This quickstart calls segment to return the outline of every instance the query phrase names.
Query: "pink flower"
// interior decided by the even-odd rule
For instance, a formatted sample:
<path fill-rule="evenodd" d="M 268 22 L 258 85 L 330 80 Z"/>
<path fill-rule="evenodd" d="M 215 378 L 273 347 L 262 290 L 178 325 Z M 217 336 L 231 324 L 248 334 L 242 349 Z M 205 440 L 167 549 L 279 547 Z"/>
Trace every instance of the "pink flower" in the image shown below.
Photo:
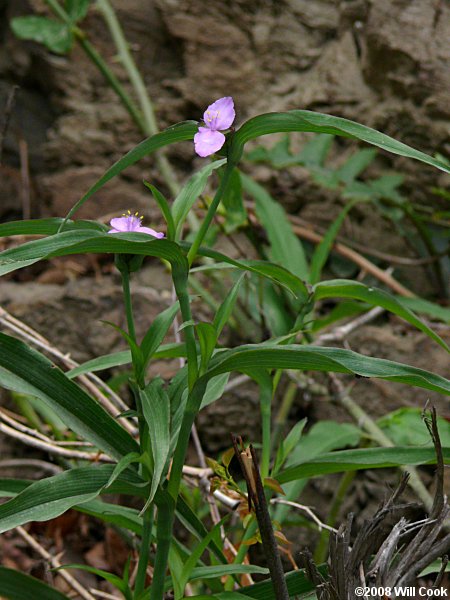
<path fill-rule="evenodd" d="M 204 127 L 199 127 L 199 131 L 194 137 L 195 151 L 200 157 L 205 157 L 215 153 L 224 145 L 226 139 L 222 131 L 230 128 L 235 118 L 234 102 L 232 97 L 224 97 L 219 99 L 209 106 L 204 114 Z"/>
<path fill-rule="evenodd" d="M 151 228 L 142 226 L 141 223 L 143 217 L 138 216 L 138 212 L 133 215 L 129 211 L 121 217 L 111 219 L 110 224 L 112 228 L 107 232 L 110 233 L 137 232 L 151 235 L 157 238 L 164 238 L 164 233 L 155 231 Z"/>

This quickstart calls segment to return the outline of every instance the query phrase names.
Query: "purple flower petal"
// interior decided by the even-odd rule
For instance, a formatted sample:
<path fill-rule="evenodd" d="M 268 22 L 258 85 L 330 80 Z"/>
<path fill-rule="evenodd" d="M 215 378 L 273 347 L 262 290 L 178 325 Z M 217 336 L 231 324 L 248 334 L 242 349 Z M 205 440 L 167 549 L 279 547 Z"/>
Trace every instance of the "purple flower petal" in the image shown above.
<path fill-rule="evenodd" d="M 151 235 L 159 239 L 164 238 L 164 233 L 155 231 L 151 228 L 145 227 L 141 227 L 136 230 L 136 231 L 140 233 L 150 234 Z"/>
<path fill-rule="evenodd" d="M 224 145 L 226 137 L 218 131 L 216 131 L 203 127 L 199 127 L 199 132 L 194 137 L 195 150 L 198 155 L 202 157 L 206 157 L 218 151 Z"/>
<path fill-rule="evenodd" d="M 109 233 L 138 232 L 152 235 L 153 237 L 160 238 L 164 238 L 164 233 L 155 231 L 151 228 L 141 226 L 141 219 L 137 215 L 133 215 L 129 214 L 122 217 L 115 218 L 111 219 L 110 224 L 112 228 L 107 232 Z"/>
<path fill-rule="evenodd" d="M 223 97 L 211 104 L 206 110 L 204 114 L 204 120 L 205 126 L 213 131 L 220 131 L 228 129 L 232 124 L 235 118 L 234 102 L 232 97 Z"/>
<path fill-rule="evenodd" d="M 124 232 L 129 230 L 128 223 L 129 218 L 130 217 L 127 216 L 123 217 L 119 217 L 111 219 L 110 224 L 113 229 L 109 232 Z"/>

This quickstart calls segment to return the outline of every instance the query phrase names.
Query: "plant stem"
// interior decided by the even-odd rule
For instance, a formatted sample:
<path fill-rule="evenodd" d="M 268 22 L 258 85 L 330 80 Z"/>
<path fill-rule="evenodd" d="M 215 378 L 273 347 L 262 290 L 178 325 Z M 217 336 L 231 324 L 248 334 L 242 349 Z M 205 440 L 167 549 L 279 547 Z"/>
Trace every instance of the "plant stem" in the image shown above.
<path fill-rule="evenodd" d="M 86 34 L 78 27 L 73 25 L 68 14 L 61 6 L 57 0 L 45 0 L 47 4 L 55 14 L 64 22 L 71 27 L 72 33 L 90 59 L 94 63 L 105 78 L 110 86 L 118 96 L 133 120 L 142 132 L 145 132 L 145 123 L 138 109 L 125 90 L 122 85 L 101 56 L 86 38 Z"/>
<path fill-rule="evenodd" d="M 150 596 L 150 600 L 163 600 L 164 596 L 164 590 L 169 553 L 171 542 L 173 525 L 175 517 L 175 510 L 176 502 L 172 497 L 168 495 L 164 502 L 158 505 L 157 537 L 156 535 L 157 548 L 154 565 L 153 577 Z"/>
<path fill-rule="evenodd" d="M 272 391 L 273 391 L 272 386 L 262 385 L 261 383 L 260 388 L 260 405 L 262 434 L 262 443 L 261 464 L 260 468 L 261 472 L 261 476 L 263 479 L 269 475 L 270 458 L 271 448 L 271 417 Z"/>
<path fill-rule="evenodd" d="M 139 557 L 134 593 L 134 598 L 137 599 L 141 595 L 145 588 L 146 574 L 149 560 L 149 556 L 153 523 L 154 508 L 152 503 L 148 508 L 144 514 L 143 521 L 143 529 Z"/>
<path fill-rule="evenodd" d="M 280 407 L 279 407 L 275 422 L 274 432 L 272 438 L 272 450 L 276 451 L 285 425 L 297 393 L 298 387 L 297 382 L 290 381 L 283 395 Z"/>
<path fill-rule="evenodd" d="M 356 475 L 357 471 L 348 471 L 342 476 L 333 498 L 326 524 L 333 528 L 336 521 L 338 514 L 340 508 L 347 492 Z M 330 535 L 330 531 L 327 529 L 322 529 L 320 536 L 314 555 L 314 560 L 318 565 L 326 561 L 328 549 L 328 542 Z"/>
<path fill-rule="evenodd" d="M 85 52 L 103 75 L 110 86 L 119 98 L 127 111 L 130 115 L 135 123 L 143 133 L 145 130 L 145 125 L 141 114 L 137 107 L 125 90 L 120 82 L 111 70 L 107 64 L 91 43 L 86 38 L 84 32 L 77 28 L 74 33 L 79 43 Z"/>
<path fill-rule="evenodd" d="M 179 272 L 175 266 L 172 267 L 172 276 L 175 290 L 180 306 L 180 310 L 184 324 L 192 321 L 192 316 L 190 306 L 190 301 L 188 291 L 188 278 L 184 272 Z M 188 376 L 189 390 L 190 392 L 193 388 L 198 376 L 198 370 L 197 351 L 193 324 L 185 326 L 183 330 L 185 339 L 188 363 Z"/>
<path fill-rule="evenodd" d="M 173 458 L 170 476 L 167 488 L 167 497 L 166 501 L 158 505 L 157 546 L 150 600 L 163 600 L 165 577 L 167 567 L 174 521 L 176 504 L 181 482 L 183 466 L 193 423 L 198 412 L 206 387 L 206 382 L 197 386 L 198 370 L 197 352 L 193 325 L 188 325 L 183 329 L 186 346 L 188 362 L 188 376 L 189 394 Z M 174 286 L 180 305 L 183 322 L 186 323 L 192 320 L 189 297 L 187 287 L 187 277 L 183 271 L 179 271 L 174 264 L 172 272 Z"/>
<path fill-rule="evenodd" d="M 125 308 L 128 330 L 128 332 L 133 341 L 136 342 L 136 337 L 133 314 L 130 287 L 130 275 L 128 270 L 122 269 L 121 271 L 123 292 Z"/>
<path fill-rule="evenodd" d="M 159 131 L 158 127 L 153 104 L 147 92 L 145 83 L 137 67 L 129 48 L 129 46 L 113 8 L 108 0 L 97 0 L 97 4 L 103 15 L 108 26 L 117 49 L 120 60 L 127 73 L 131 83 L 136 93 L 141 109 L 143 115 L 143 119 L 140 125 L 141 130 L 147 135 L 154 135 Z M 164 155 L 160 151 L 156 155 L 157 165 L 171 193 L 175 196 L 179 193 L 180 187 L 178 183 L 174 172 L 170 164 Z"/>
<path fill-rule="evenodd" d="M 233 163 L 228 162 L 226 166 L 225 171 L 217 191 L 212 202 L 209 207 L 207 213 L 190 249 L 187 256 L 189 264 L 190 266 L 195 259 L 198 250 L 211 224 L 213 218 L 216 212 L 223 195 L 226 189 L 234 167 Z"/>

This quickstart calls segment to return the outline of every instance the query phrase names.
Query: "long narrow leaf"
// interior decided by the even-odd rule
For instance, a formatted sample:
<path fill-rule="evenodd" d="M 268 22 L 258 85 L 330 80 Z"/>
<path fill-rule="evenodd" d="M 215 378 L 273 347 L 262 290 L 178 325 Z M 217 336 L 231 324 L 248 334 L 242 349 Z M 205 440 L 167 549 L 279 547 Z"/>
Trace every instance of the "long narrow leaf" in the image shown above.
<path fill-rule="evenodd" d="M 373 129 L 352 121 L 342 118 L 316 112 L 304 110 L 294 110 L 283 113 L 269 113 L 257 116 L 244 123 L 233 136 L 230 159 L 236 163 L 240 159 L 245 143 L 257 137 L 273 133 L 298 131 L 324 133 L 342 136 L 360 140 L 397 155 L 412 158 L 433 166 L 450 174 L 450 169 L 447 164 Z"/>
<path fill-rule="evenodd" d="M 30 600 L 30 598 L 50 600 L 69 600 L 69 597 L 57 590 L 47 585 L 41 581 L 17 570 L 8 568 L 0 565 L 0 591 L 2 599 L 15 600 Z"/>
<path fill-rule="evenodd" d="M 292 481 L 332 473 L 352 471 L 364 469 L 395 467 L 403 465 L 436 464 L 436 453 L 433 447 L 416 447 L 406 446 L 404 447 L 374 448 L 368 448 L 337 451 L 325 454 L 304 463 L 286 469 L 277 474 L 277 479 L 281 484 Z M 446 464 L 450 463 L 450 447 L 443 447 L 443 457 Z"/>
<path fill-rule="evenodd" d="M 369 287 L 360 282 L 345 280 L 329 280 L 317 284 L 313 289 L 313 300 L 336 297 L 356 299 L 372 305 L 379 306 L 399 316 L 430 337 L 446 350 L 450 352 L 449 348 L 445 341 L 424 323 L 410 310 L 394 297 L 382 290 L 374 287 Z"/>
<path fill-rule="evenodd" d="M 307 579 L 303 570 L 299 570 L 286 573 L 285 576 L 287 586 L 290 597 L 293 598 L 305 594 L 314 590 L 315 586 Z M 241 588 L 240 591 L 247 596 L 256 600 L 277 600 L 274 595 L 272 580 L 265 580 L 250 586 Z M 324 575 L 326 571 L 323 566 L 318 568 Z M 309 594 L 307 598 L 311 598 Z"/>
<path fill-rule="evenodd" d="M 400 383 L 404 383 L 445 394 L 450 396 L 450 381 L 431 372 L 388 360 L 365 356 L 352 351 L 336 348 L 293 345 L 275 346 L 244 345 L 239 348 L 225 351 L 219 354 L 213 359 L 211 367 L 204 377 L 208 379 L 220 373 L 236 370 L 244 372 L 250 369 L 259 368 L 268 368 L 293 369 L 347 373 L 358 375 L 364 377 L 375 377 Z"/>
<path fill-rule="evenodd" d="M 170 443 L 170 402 L 168 394 L 163 388 L 163 380 L 158 378 L 153 380 L 145 389 L 140 391 L 143 414 L 148 427 L 153 457 L 153 475 L 149 497 L 143 511 L 151 503 L 162 478 L 169 453 Z"/>
<path fill-rule="evenodd" d="M 108 482 L 114 469 L 114 465 L 100 465 L 72 469 L 42 480 L 36 481 L 27 487 L 16 496 L 0 506 L 0 532 L 6 531 L 30 521 L 45 521 L 57 517 L 73 506 L 94 499 Z M 135 481 L 139 482 L 137 475 Z"/>
<path fill-rule="evenodd" d="M 3 386 L 41 399 L 49 407 L 75 432 L 111 456 L 118 459 L 127 454 L 138 451 L 138 446 L 131 436 L 100 405 L 75 383 L 67 378 L 62 371 L 41 354 L 14 338 L 0 332 L 0 381 Z"/>
<path fill-rule="evenodd" d="M 0 236 L 31 235 L 55 235 L 65 219 L 59 218 L 48 218 L 46 219 L 37 219 L 18 221 L 11 221 L 0 224 Z M 74 221 L 68 220 L 65 226 L 65 231 L 84 230 L 89 230 L 106 231 L 106 226 L 96 221 L 86 220 L 78 220 Z"/>
<path fill-rule="evenodd" d="M 309 281 L 312 284 L 317 283 L 320 279 L 321 274 L 335 240 L 349 211 L 350 211 L 353 205 L 352 203 L 348 203 L 327 230 L 323 238 L 316 248 L 312 257 L 311 261 Z"/>
<path fill-rule="evenodd" d="M 131 364 L 131 351 L 125 350 L 95 358 L 80 365 L 67 372 L 65 375 L 71 379 L 88 372 L 94 372 L 128 364 Z M 178 358 L 186 356 L 185 343 L 168 343 L 170 344 L 161 345 L 158 350 L 152 356 L 159 359 L 168 358 Z"/>
<path fill-rule="evenodd" d="M 219 262 L 219 267 L 227 269 L 226 265 L 245 271 L 254 273 L 275 282 L 288 290 L 298 298 L 304 301 L 308 299 L 310 292 L 305 283 L 299 278 L 283 267 L 266 261 L 252 260 L 235 260 L 215 250 L 203 247 L 199 247 L 198 255 L 209 257 Z M 179 243 L 182 248 L 189 248 L 191 244 Z M 212 269 L 218 269 L 218 264 L 209 267 Z"/>
<path fill-rule="evenodd" d="M 213 325 L 216 331 L 217 338 L 219 337 L 224 327 L 228 322 L 230 318 L 237 300 L 240 287 L 244 278 L 245 274 L 244 272 L 238 279 L 231 289 L 224 300 L 221 304 L 214 318 Z"/>
<path fill-rule="evenodd" d="M 176 239 L 179 238 L 183 224 L 189 212 L 199 196 L 203 193 L 208 179 L 213 171 L 217 169 L 226 163 L 226 159 L 221 159 L 206 165 L 199 171 L 193 175 L 185 185 L 175 200 L 172 206 L 172 213 L 176 229 Z"/>

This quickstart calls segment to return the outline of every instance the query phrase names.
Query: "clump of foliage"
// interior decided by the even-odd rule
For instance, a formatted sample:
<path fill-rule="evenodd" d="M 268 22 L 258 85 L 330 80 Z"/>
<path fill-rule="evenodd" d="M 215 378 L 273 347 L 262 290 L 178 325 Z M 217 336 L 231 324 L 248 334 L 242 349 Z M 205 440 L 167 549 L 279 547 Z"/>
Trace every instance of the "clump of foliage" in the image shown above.
<path fill-rule="evenodd" d="M 0 253 L 0 274 L 6 274 L 50 258 L 93 253 L 112 254 L 122 281 L 126 331 L 115 325 L 127 345 L 126 351 L 105 355 L 65 371 L 21 340 L 0 332 L 0 380 L 3 387 L 34 400 L 36 409 L 50 409 L 67 428 L 58 430 L 63 438 L 87 442 L 87 451 L 65 462 L 64 471 L 40 481 L 2 480 L 2 495 L 11 498 L 0 507 L 0 532 L 34 521 L 47 521 L 73 508 L 113 524 L 135 540 L 136 572 L 131 578 L 129 561 L 121 577 L 89 567 L 116 587 L 127 600 L 162 600 L 169 591 L 179 600 L 187 594 L 202 599 L 286 598 L 310 593 L 313 587 L 301 569 L 283 575 L 276 541 L 287 542 L 281 529 L 289 513 L 289 502 L 296 502 L 308 478 L 336 472 L 345 477 L 361 469 L 436 463 L 433 446 L 396 441 L 395 415 L 368 426 L 373 444 L 368 444 L 362 426 L 319 422 L 304 435 L 304 420 L 296 424 L 285 437 L 283 427 L 272 426 L 271 403 L 283 373 L 293 374 L 295 388 L 316 371 L 327 373 L 351 414 L 362 416 L 335 374 L 383 379 L 450 395 L 450 382 L 442 376 L 407 365 L 317 343 L 317 304 L 324 299 L 342 298 L 352 303 L 352 315 L 376 308 L 396 315 L 449 351 L 443 339 L 399 299 L 382 289 L 347 279 L 322 280 L 322 271 L 350 204 L 328 230 L 309 259 L 282 208 L 261 186 L 240 170 L 247 142 L 272 133 L 307 132 L 320 134 L 315 143 L 327 146 L 332 136 L 344 136 L 449 172 L 449 165 L 365 126 L 342 118 L 304 110 L 261 114 L 234 128 L 234 104 L 230 96 L 217 100 L 206 109 L 203 123 L 184 121 L 157 133 L 151 115 L 149 98 L 140 97 L 142 111 L 131 101 L 87 41 L 79 25 L 90 3 L 67 1 L 65 7 L 53 1 L 49 3 L 60 21 L 16 20 L 12 26 L 18 35 L 45 43 L 52 51 L 67 52 L 74 40 L 79 40 L 129 109 L 131 115 L 148 137 L 116 162 L 79 200 L 65 217 L 13 222 L 0 225 L 1 236 L 30 235 L 44 236 Z M 185 464 L 189 441 L 199 412 L 213 402 L 221 402 L 231 372 L 237 372 L 256 382 L 260 395 L 261 446 L 258 461 L 254 450 L 235 446 L 248 485 L 249 499 L 230 473 L 231 452 L 208 463 L 214 472 L 211 489 L 206 478 L 206 496 L 212 495 L 228 511 L 239 505 L 243 518 L 240 530 L 227 533 L 227 515 L 222 519 L 217 506 L 212 529 L 186 491 L 182 477 L 193 473 Z M 95 201 L 95 192 L 143 158 L 157 152 L 159 166 L 173 197 L 169 200 L 152 183 L 145 183 L 160 210 L 166 231 L 151 229 L 132 212 L 113 218 L 110 225 L 73 218 L 84 203 Z M 154 319 L 147 331 L 136 330 L 130 281 L 147 256 L 159 259 L 170 270 L 176 301 Z M 259 260 L 236 259 L 214 249 L 210 236 L 216 216 L 224 217 L 229 234 L 252 218 L 243 199 L 243 191 L 255 199 L 255 215 L 267 231 L 268 249 Z M 238 301 L 245 287 L 265 311 L 267 325 L 259 342 L 230 347 L 224 345 L 223 331 L 228 322 L 242 322 Z M 211 320 L 199 321 L 193 313 L 189 288 L 194 273 L 205 269 L 219 281 L 224 268 L 238 276 L 215 304 Z M 200 157 L 214 156 L 179 189 L 160 150 L 174 143 L 191 142 Z M 62 600 L 67 597 L 31 577 L 1 568 L 0 589 L 5 598 L 19 598 L 18 592 Z M 93 379 L 95 371 L 130 364 L 129 384 L 134 402 L 127 409 Z M 149 375 L 149 365 L 155 359 L 181 359 L 180 370 L 170 382 Z M 200 221 L 192 209 L 214 171 L 219 175 L 219 184 Z M 358 168 L 343 167 L 335 184 L 355 184 L 355 175 L 373 154 L 366 150 L 357 155 Z M 261 541 L 267 551 L 269 569 L 246 562 L 249 545 Z M 275 153 L 277 169 L 294 163 L 285 141 Z M 140 511 L 110 501 L 116 493 L 133 497 L 140 503 Z M 193 537 L 187 548 L 173 530 L 177 518 Z M 179 314 L 182 322 L 176 343 L 163 343 Z M 127 70 L 136 74 L 116 27 L 116 40 Z M 271 575 L 255 585 L 242 584 L 241 575 Z M 115 22 L 108 1 L 98 2 L 110 24 Z M 328 532 L 324 531 L 316 557 L 323 561 Z M 443 442 L 442 461 L 450 460 L 450 443 Z M 300 159 L 306 162 L 314 154 L 310 148 Z M 190 227 L 190 237 L 184 238 L 186 222 Z M 200 479 L 204 482 L 208 470 L 202 469 Z M 289 411 L 288 391 L 283 409 Z M 443 420 L 444 440 L 449 437 Z M 385 442 L 390 427 L 393 438 Z M 98 393 L 93 398 L 92 383 Z"/>

